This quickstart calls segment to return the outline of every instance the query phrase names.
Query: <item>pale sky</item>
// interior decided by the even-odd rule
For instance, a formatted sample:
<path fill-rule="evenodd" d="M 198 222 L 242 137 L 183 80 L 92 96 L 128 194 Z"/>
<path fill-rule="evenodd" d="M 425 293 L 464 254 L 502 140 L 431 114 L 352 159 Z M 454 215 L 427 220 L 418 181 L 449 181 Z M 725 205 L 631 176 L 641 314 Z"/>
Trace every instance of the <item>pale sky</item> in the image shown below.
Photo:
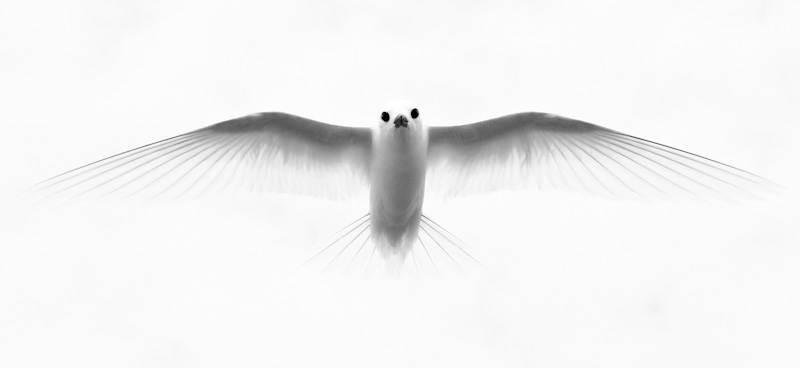
<path fill-rule="evenodd" d="M 789 1 L 638 1 L 348 2 L 120 1 L 7 1 L 0 4 L 0 112 L 4 122 L 0 217 L 0 366 L 152 367 L 257 366 L 422 366 L 797 367 L 800 363 L 800 245 L 797 136 L 800 131 L 800 3 Z M 565 192 L 506 192 L 426 204 L 426 213 L 468 242 L 486 268 L 463 275 L 397 279 L 321 276 L 294 269 L 312 253 L 314 243 L 367 211 L 366 199 L 343 203 L 283 195 L 243 195 L 162 203 L 103 203 L 44 210 L 8 198 L 35 182 L 114 153 L 256 111 L 282 111 L 334 124 L 369 127 L 387 102 L 397 98 L 415 101 L 428 125 L 466 124 L 520 111 L 544 111 L 572 117 L 700 154 L 767 177 L 786 188 L 780 194 L 738 204 L 725 203 L 608 201 Z"/>

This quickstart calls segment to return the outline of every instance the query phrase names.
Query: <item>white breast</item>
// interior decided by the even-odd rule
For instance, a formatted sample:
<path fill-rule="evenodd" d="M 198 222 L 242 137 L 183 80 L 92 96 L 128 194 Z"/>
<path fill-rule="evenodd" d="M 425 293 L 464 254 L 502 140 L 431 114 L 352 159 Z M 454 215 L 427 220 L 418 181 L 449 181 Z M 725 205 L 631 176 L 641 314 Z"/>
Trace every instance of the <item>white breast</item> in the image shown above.
<path fill-rule="evenodd" d="M 376 130 L 373 134 L 373 160 L 370 173 L 371 177 L 370 200 L 371 227 L 370 231 L 372 240 L 390 268 L 402 266 L 404 258 L 417 239 L 422 206 L 424 197 L 427 150 L 427 129 L 420 125 L 407 128 Z"/>

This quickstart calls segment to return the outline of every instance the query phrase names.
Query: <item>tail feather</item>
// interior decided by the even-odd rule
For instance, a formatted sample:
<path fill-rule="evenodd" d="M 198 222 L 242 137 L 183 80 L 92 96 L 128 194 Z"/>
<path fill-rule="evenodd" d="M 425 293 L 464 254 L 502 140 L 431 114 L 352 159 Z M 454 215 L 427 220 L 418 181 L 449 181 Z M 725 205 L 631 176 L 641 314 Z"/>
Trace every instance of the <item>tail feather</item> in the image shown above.
<path fill-rule="evenodd" d="M 432 275 L 440 276 L 450 271 L 464 272 L 475 266 L 484 267 L 471 253 L 467 244 L 431 218 L 423 214 L 420 220 L 417 240 L 406 254 L 384 254 L 380 252 L 370 231 L 370 214 L 367 213 L 316 244 L 317 251 L 299 267 L 304 267 L 321 264 L 320 273 L 338 272 L 342 274 L 362 274 L 366 276 L 378 274 L 387 274 L 395 277 Z"/>
<path fill-rule="evenodd" d="M 442 242 L 452 246 L 455 254 L 462 255 L 470 259 L 471 262 L 481 267 L 484 267 L 480 261 L 468 252 L 470 248 L 468 244 L 427 216 L 423 214 L 421 221 L 421 229 L 427 232 L 433 233 L 442 239 Z M 426 230 L 426 227 L 433 231 Z"/>
<path fill-rule="evenodd" d="M 468 272 L 476 267 L 483 268 L 483 264 L 472 254 L 469 245 L 451 232 L 424 214 L 421 219 L 420 226 L 419 244 L 426 256 L 434 273 L 439 274 L 446 271 L 451 270 L 462 272 Z"/>
<path fill-rule="evenodd" d="M 303 263 L 301 267 L 309 265 L 316 259 L 320 258 L 320 256 L 344 239 L 347 239 L 350 234 L 357 229 L 364 226 L 369 227 L 369 212 L 334 233 L 325 238 L 318 243 L 322 245 L 322 249 L 317 252 Z M 332 241 L 326 242 L 331 239 L 333 239 Z"/>

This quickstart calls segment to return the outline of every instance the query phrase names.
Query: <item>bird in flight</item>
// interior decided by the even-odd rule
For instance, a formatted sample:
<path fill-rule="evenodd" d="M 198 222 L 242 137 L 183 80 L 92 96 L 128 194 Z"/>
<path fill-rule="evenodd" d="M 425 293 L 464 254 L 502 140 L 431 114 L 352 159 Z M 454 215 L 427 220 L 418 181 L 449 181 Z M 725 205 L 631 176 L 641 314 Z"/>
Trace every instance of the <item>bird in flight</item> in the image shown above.
<path fill-rule="evenodd" d="M 532 112 L 518 113 L 471 124 L 445 127 L 424 125 L 420 110 L 410 102 L 396 101 L 377 112 L 371 127 L 348 127 L 328 124 L 281 112 L 259 113 L 225 121 L 98 160 L 33 185 L 31 192 L 44 199 L 119 196 L 151 197 L 193 195 L 234 187 L 259 192 L 282 192 L 329 198 L 348 198 L 369 191 L 369 212 L 342 230 L 314 257 L 333 256 L 326 267 L 349 249 L 347 268 L 359 257 L 368 258 L 367 269 L 380 258 L 388 271 L 397 273 L 409 257 L 416 267 L 425 260 L 436 269 L 431 253 L 437 250 L 457 265 L 456 255 L 472 258 L 455 236 L 421 212 L 426 195 L 455 196 L 534 187 L 564 189 L 604 196 L 644 198 L 659 197 L 719 198 L 755 197 L 757 193 L 773 191 L 774 183 L 749 172 L 682 150 L 578 120 L 545 113 Z M 369 242 L 373 251 L 362 251 Z"/>

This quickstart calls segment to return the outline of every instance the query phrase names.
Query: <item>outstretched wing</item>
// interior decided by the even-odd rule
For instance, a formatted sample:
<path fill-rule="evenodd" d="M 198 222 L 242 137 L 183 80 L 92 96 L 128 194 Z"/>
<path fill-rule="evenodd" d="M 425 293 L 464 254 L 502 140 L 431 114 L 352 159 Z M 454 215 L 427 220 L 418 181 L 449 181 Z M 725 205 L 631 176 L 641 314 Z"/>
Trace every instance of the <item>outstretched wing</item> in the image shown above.
<path fill-rule="evenodd" d="M 369 128 L 354 128 L 331 125 L 284 113 L 271 112 L 250 115 L 216 124 L 121 153 L 83 166 L 36 184 L 31 190 L 39 197 L 46 198 L 62 195 L 68 197 L 141 196 L 145 198 L 197 195 L 230 187 L 237 187 L 259 192 L 284 192 L 328 198 L 343 198 L 357 194 L 368 187 L 371 152 L 371 134 Z"/>
<path fill-rule="evenodd" d="M 581 121 L 544 113 L 529 112 L 510 115 L 469 125 L 446 127 L 430 127 L 429 135 L 427 187 L 440 195 L 452 196 L 531 187 L 568 189 L 587 193 L 618 197 L 713 197 L 729 199 L 738 196 L 751 196 L 760 191 L 770 191 L 774 184 L 758 176 L 725 164 L 678 149 Z"/>

